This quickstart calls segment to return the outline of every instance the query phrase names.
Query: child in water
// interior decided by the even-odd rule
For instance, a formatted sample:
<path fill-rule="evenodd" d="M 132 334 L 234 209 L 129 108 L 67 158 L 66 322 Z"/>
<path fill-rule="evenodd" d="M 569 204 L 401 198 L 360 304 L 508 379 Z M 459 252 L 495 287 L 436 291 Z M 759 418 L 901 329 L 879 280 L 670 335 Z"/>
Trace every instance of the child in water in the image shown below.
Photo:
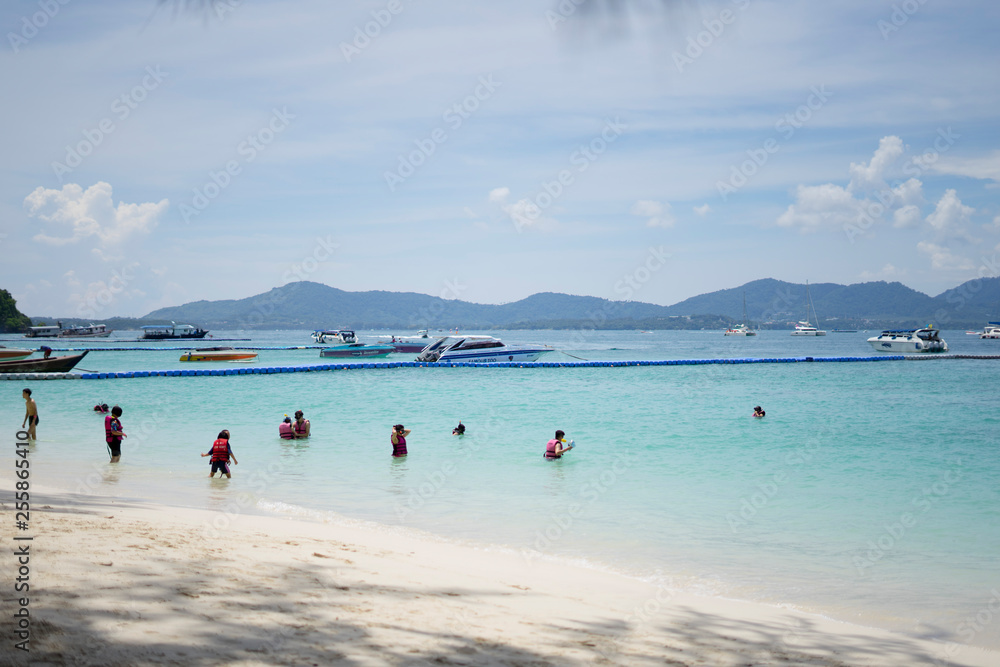
<path fill-rule="evenodd" d="M 760 406 L 756 406 L 754 409 L 753 417 L 757 418 L 761 418 L 765 417 L 766 413 Z"/>
<path fill-rule="evenodd" d="M 220 479 L 223 473 L 227 478 L 231 478 L 231 475 L 228 464 L 231 457 L 234 465 L 238 463 L 229 444 L 230 432 L 224 428 L 219 434 L 208 453 L 202 453 L 201 457 L 211 456 L 211 468 L 210 477 L 214 477 L 215 472 L 220 472 Z"/>

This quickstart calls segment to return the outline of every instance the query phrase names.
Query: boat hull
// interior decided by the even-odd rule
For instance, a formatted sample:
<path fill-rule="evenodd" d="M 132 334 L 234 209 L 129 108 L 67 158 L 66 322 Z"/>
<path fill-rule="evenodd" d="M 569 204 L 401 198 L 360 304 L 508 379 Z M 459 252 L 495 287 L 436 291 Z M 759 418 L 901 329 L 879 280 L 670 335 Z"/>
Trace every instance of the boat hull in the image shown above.
<path fill-rule="evenodd" d="M 815 331 L 794 331 L 790 334 L 793 336 L 825 336 L 827 331 L 820 330 Z"/>
<path fill-rule="evenodd" d="M 67 372 L 71 370 L 87 355 L 86 351 L 80 354 L 60 357 L 41 358 L 29 360 L 11 361 L 0 361 L 0 373 L 28 373 Z"/>
<path fill-rule="evenodd" d="M 528 349 L 486 350 L 478 351 L 472 350 L 466 351 L 446 352 L 441 355 L 437 362 L 495 363 L 506 362 L 530 362 L 535 361 L 543 355 L 552 351 L 551 349 L 542 349 L 526 348 Z"/>
<path fill-rule="evenodd" d="M 320 356 L 324 358 L 347 358 L 370 357 L 379 357 L 386 356 L 396 351 L 392 345 L 374 345 L 357 344 L 353 345 L 336 346 L 321 350 Z"/>
<path fill-rule="evenodd" d="M 0 361 L 7 360 L 15 360 L 22 359 L 32 354 L 34 350 L 27 350 L 15 348 L 0 348 Z"/>
<path fill-rule="evenodd" d="M 891 340 L 882 339 L 881 337 L 868 338 L 868 341 L 876 351 L 898 354 L 933 353 L 944 353 L 948 352 L 947 342 L 941 341 L 907 340 L 903 339 Z"/>
<path fill-rule="evenodd" d="M 143 340 L 162 340 L 185 339 L 202 339 L 210 332 L 206 331 L 200 331 L 202 332 L 187 334 L 145 334 L 140 338 Z"/>
<path fill-rule="evenodd" d="M 257 358 L 257 353 L 227 352 L 192 352 L 181 356 L 179 360 L 186 362 L 226 361 L 249 361 Z"/>

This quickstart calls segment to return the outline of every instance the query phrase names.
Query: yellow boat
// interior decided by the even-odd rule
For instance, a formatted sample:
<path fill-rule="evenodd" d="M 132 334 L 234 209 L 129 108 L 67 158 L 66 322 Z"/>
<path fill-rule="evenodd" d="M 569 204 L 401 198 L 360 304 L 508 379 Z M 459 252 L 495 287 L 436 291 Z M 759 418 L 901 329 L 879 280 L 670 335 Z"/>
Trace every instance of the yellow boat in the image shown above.
<path fill-rule="evenodd" d="M 204 361 L 249 361 L 254 359 L 258 356 L 256 352 L 237 351 L 230 347 L 213 347 L 192 350 L 181 356 L 179 360 L 195 362 Z"/>

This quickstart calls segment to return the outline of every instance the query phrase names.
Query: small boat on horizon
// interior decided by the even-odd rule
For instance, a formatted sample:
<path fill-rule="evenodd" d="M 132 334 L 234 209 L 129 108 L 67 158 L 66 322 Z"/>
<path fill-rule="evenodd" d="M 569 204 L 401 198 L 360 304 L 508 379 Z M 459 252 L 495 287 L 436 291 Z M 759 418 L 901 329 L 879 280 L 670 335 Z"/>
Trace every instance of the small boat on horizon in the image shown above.
<path fill-rule="evenodd" d="M 254 352 L 242 351 L 235 350 L 231 347 L 213 347 L 209 348 L 201 348 L 189 351 L 180 357 L 180 361 L 194 362 L 213 361 L 250 361 L 256 359 L 258 354 Z"/>
<path fill-rule="evenodd" d="M 748 314 L 747 315 L 746 297 L 744 291 L 743 298 L 743 319 L 742 323 L 727 329 L 724 333 L 725 336 L 757 336 L 756 331 L 750 328 Z"/>
<path fill-rule="evenodd" d="M 76 338 L 109 337 L 113 330 L 108 328 L 105 324 L 91 324 L 87 326 L 69 327 L 59 332 L 58 338 Z"/>
<path fill-rule="evenodd" d="M 978 332 L 980 339 L 1000 339 L 1000 322 L 988 322 L 988 323 L 983 332 Z"/>
<path fill-rule="evenodd" d="M 85 351 L 76 355 L 12 361 L 0 361 L 0 373 L 36 373 L 69 372 L 89 353 Z"/>
<path fill-rule="evenodd" d="M 869 338 L 868 341 L 876 351 L 895 353 L 944 353 L 948 351 L 948 345 L 939 335 L 939 330 L 929 326 L 921 329 L 891 330 L 886 330 L 876 337 Z"/>
<path fill-rule="evenodd" d="M 825 336 L 827 332 L 817 328 L 819 323 L 818 316 L 812 303 L 811 298 L 808 281 L 806 281 L 807 311 L 807 317 L 805 321 L 799 321 L 791 335 L 796 336 Z M 809 320 L 809 313 L 810 309 L 818 325 L 813 327 Z"/>

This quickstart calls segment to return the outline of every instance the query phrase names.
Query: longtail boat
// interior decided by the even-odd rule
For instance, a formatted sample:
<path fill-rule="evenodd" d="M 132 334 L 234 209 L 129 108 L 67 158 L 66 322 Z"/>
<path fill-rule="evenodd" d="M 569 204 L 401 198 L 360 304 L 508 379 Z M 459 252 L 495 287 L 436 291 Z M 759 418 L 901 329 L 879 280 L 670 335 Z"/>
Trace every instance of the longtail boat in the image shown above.
<path fill-rule="evenodd" d="M 13 361 L 0 361 L 0 373 L 34 373 L 67 372 L 73 369 L 86 355 L 87 350 L 80 354 L 55 357 Z"/>

